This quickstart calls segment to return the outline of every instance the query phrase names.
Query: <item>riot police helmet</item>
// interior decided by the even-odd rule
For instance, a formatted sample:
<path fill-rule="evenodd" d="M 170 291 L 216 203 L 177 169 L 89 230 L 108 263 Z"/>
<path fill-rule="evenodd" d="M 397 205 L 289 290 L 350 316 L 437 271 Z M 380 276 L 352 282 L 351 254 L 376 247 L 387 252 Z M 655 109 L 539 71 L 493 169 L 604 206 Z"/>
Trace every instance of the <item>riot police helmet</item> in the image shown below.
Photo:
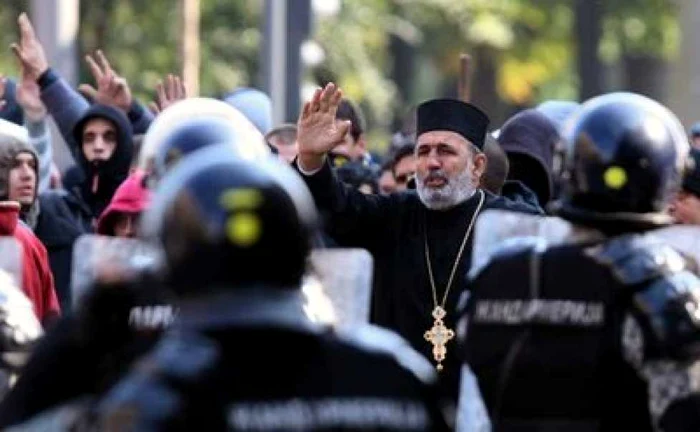
<path fill-rule="evenodd" d="M 282 288 L 298 288 L 304 273 L 317 218 L 313 200 L 303 181 L 292 168 L 272 157 L 257 162 L 239 158 L 228 143 L 205 147 L 193 153 L 167 173 L 158 186 L 151 206 L 142 219 L 143 236 L 162 247 L 164 254 L 166 281 L 179 294 L 191 294 L 205 288 L 210 289 L 260 285 Z"/>
<path fill-rule="evenodd" d="M 563 198 L 552 206 L 552 212 L 573 222 L 595 227 L 603 231 L 630 232 L 647 230 L 673 223 L 673 219 L 666 213 L 667 206 L 680 185 L 686 168 L 689 145 L 683 128 L 676 116 L 661 104 L 641 95 L 619 92 L 596 97 L 584 103 L 576 116 L 569 124 L 564 133 L 567 149 L 565 162 Z"/>

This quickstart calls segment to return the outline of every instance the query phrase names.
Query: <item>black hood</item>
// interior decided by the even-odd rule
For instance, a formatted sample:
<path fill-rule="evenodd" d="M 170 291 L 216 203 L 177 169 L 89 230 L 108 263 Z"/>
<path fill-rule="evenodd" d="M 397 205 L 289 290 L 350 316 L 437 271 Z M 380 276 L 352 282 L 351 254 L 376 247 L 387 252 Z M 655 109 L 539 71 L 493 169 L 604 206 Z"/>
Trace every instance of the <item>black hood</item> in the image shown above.
<path fill-rule="evenodd" d="M 553 159 L 555 148 L 560 138 L 559 134 L 555 126 L 545 115 L 534 109 L 529 109 L 515 115 L 504 124 L 500 131 L 498 142 L 506 153 L 510 163 L 510 170 L 508 179 L 520 181 L 524 183 L 537 194 L 541 206 L 544 207 L 551 198 L 553 193 Z"/>
<path fill-rule="evenodd" d="M 111 199 L 118 186 L 125 180 L 128 175 L 133 153 L 133 133 L 131 124 L 125 114 L 117 109 L 107 105 L 95 104 L 88 109 L 73 128 L 73 136 L 77 147 L 75 157 L 85 176 L 85 181 L 79 186 L 83 197 L 92 210 L 94 215 L 98 216 Z M 90 164 L 82 151 L 82 132 L 87 122 L 96 118 L 106 119 L 115 125 L 117 134 L 117 145 L 113 154 L 110 159 L 99 165 Z M 91 187 L 97 176 L 98 186 L 96 193 Z"/>

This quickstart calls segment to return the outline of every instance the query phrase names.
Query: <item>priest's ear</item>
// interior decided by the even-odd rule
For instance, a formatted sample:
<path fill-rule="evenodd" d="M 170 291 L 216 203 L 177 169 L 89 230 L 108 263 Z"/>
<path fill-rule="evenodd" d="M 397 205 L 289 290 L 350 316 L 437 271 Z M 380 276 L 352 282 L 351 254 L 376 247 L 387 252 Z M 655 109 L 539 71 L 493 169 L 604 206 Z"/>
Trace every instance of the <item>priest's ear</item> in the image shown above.
<path fill-rule="evenodd" d="M 487 158 L 484 152 L 473 144 L 470 149 L 472 154 L 472 183 L 479 186 L 481 177 L 482 177 L 486 170 L 487 164 Z"/>

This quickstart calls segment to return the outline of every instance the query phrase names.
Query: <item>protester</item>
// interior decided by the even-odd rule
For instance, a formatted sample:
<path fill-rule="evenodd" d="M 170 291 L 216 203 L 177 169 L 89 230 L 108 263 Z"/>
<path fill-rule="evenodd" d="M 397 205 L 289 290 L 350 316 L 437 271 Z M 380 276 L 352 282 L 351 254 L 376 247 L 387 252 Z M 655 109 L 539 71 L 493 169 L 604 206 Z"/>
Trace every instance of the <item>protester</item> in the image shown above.
<path fill-rule="evenodd" d="M 360 162 L 349 162 L 337 168 L 336 169 L 336 173 L 340 181 L 349 186 L 365 194 L 375 194 L 379 192 L 378 183 L 377 179 L 373 170 Z"/>
<path fill-rule="evenodd" d="M 485 172 L 481 179 L 481 187 L 495 195 L 501 195 L 503 187 L 508 176 L 509 168 L 508 158 L 503 150 L 497 140 L 487 133 L 485 138 L 484 153 L 487 158 L 487 164 Z"/>
<path fill-rule="evenodd" d="M 410 181 L 414 179 L 416 168 L 415 145 L 411 144 L 408 144 L 396 150 L 393 156 L 392 171 L 396 184 L 395 190 L 400 192 L 408 189 Z"/>
<path fill-rule="evenodd" d="M 252 88 L 243 87 L 235 90 L 223 98 L 224 101 L 242 113 L 258 130 L 263 135 L 267 134 L 272 128 L 272 105 L 269 96 L 260 90 Z"/>
<path fill-rule="evenodd" d="M 380 169 L 380 174 L 378 180 L 378 186 L 379 192 L 383 195 L 387 195 L 392 193 L 397 190 L 397 185 L 396 181 L 394 177 L 393 168 L 393 160 L 388 160 L 390 161 L 385 162 Z"/>
<path fill-rule="evenodd" d="M 691 145 L 696 148 L 700 148 L 700 121 L 699 123 L 695 123 L 691 128 L 690 131 L 690 135 Z"/>
<path fill-rule="evenodd" d="M 126 179 L 117 190 L 114 195 L 112 201 L 99 218 L 97 222 L 97 233 L 102 235 L 129 238 L 137 237 L 140 216 L 146 209 L 150 200 L 150 192 L 146 187 L 144 174 L 140 172 L 135 172 Z"/>
<path fill-rule="evenodd" d="M 691 148 L 690 153 L 692 163 L 684 178 L 681 189 L 677 193 L 669 208 L 669 212 L 674 218 L 676 223 L 694 225 L 700 225 L 700 149 L 695 148 Z"/>
<path fill-rule="evenodd" d="M 417 190 L 387 196 L 362 194 L 343 187 L 331 169 L 325 155 L 342 142 L 350 127 L 349 122 L 336 120 L 336 111 L 341 99 L 341 92 L 333 83 L 316 91 L 312 100 L 305 104 L 298 123 L 299 156 L 296 162 L 321 211 L 330 213 L 328 233 L 342 247 L 364 247 L 373 254 L 376 268 L 373 301 L 372 322 L 395 331 L 407 339 L 415 349 L 444 368 L 440 374 L 443 395 L 456 401 L 459 379 L 459 363 L 455 355 L 444 355 L 442 344 L 426 341 L 426 334 L 441 329 L 440 322 L 448 329 L 454 329 L 455 319 L 453 312 L 458 298 L 464 292 L 465 283 L 459 276 L 469 270 L 472 221 L 483 208 L 506 208 L 538 214 L 538 209 L 510 202 L 477 188 L 486 163 L 482 150 L 488 122 L 488 116 L 472 105 L 454 100 L 431 100 L 420 105 L 417 112 L 416 173 Z"/>
<path fill-rule="evenodd" d="M 540 207 L 545 208 L 552 197 L 554 192 L 553 171 L 553 159 L 555 148 L 559 140 L 559 134 L 552 122 L 537 110 L 531 109 L 519 113 L 508 120 L 500 130 L 498 141 L 508 158 L 509 163 L 508 180 L 516 180 L 521 182 L 534 192 L 537 196 Z"/>
<path fill-rule="evenodd" d="M 349 161 L 358 161 L 368 165 L 373 164 L 371 156 L 367 149 L 367 145 L 365 133 L 365 120 L 359 108 L 354 103 L 347 99 L 342 99 L 338 106 L 336 113 L 337 119 L 349 121 L 349 131 L 345 136 L 345 141 L 334 148 L 329 154 L 332 166 L 336 167 L 340 166 Z"/>
<path fill-rule="evenodd" d="M 280 158 L 289 163 L 293 162 L 297 155 L 298 151 L 296 141 L 296 124 L 284 124 L 274 128 L 264 136 L 269 145 L 277 149 Z"/>
<path fill-rule="evenodd" d="M 0 193 L 0 218 L 0 236 L 8 236 L 16 239 L 21 248 L 22 276 L 22 289 L 32 303 L 36 315 L 44 327 L 51 326 L 58 318 L 60 314 L 60 308 L 54 287 L 53 277 L 49 266 L 47 253 L 45 248 L 29 229 L 19 221 L 20 204 L 15 201 L 7 201 L 7 182 L 0 182 L 5 190 Z M 24 168 L 26 172 L 31 172 L 32 168 Z"/>

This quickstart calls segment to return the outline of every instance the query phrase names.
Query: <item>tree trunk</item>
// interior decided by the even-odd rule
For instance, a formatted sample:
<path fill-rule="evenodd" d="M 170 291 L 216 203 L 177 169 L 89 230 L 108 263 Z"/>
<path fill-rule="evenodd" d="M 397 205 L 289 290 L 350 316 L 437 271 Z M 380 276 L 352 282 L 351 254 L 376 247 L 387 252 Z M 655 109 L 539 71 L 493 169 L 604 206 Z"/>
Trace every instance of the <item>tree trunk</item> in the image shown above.
<path fill-rule="evenodd" d="M 631 54 L 627 54 L 623 56 L 623 62 L 625 78 L 625 86 L 627 90 L 645 95 L 654 99 L 662 103 L 666 103 L 667 97 L 667 85 L 669 73 L 669 66 L 667 62 L 661 58 L 649 55 Z"/>
<path fill-rule="evenodd" d="M 491 121 L 491 129 L 497 129 L 505 119 L 507 114 L 507 107 L 498 94 L 497 87 L 497 78 L 498 74 L 496 53 L 493 49 L 483 46 L 479 46 L 474 49 L 472 53 L 473 64 L 471 98 L 471 103 L 483 110 L 489 117 Z M 455 81 L 455 91 L 457 86 Z"/>
<path fill-rule="evenodd" d="M 413 100 L 414 74 L 414 66 L 416 53 L 414 47 L 407 43 L 402 39 L 394 35 L 391 35 L 389 48 L 392 61 L 392 79 L 396 84 L 398 94 L 395 101 L 395 108 L 394 117 L 392 123 L 392 130 L 397 130 L 401 129 L 407 105 Z"/>
<path fill-rule="evenodd" d="M 200 0 L 181 0 L 180 7 L 182 23 L 182 33 L 180 43 L 182 77 L 189 96 L 197 96 L 199 92 L 200 45 Z"/>
<path fill-rule="evenodd" d="M 604 91 L 603 74 L 601 63 L 598 57 L 598 49 L 602 31 L 601 25 L 602 17 L 602 6 L 599 0 L 576 0 L 575 9 L 575 37 L 578 49 L 577 58 L 577 67 L 580 81 L 579 96 L 580 100 L 585 100 L 593 96 L 600 94 Z"/>

